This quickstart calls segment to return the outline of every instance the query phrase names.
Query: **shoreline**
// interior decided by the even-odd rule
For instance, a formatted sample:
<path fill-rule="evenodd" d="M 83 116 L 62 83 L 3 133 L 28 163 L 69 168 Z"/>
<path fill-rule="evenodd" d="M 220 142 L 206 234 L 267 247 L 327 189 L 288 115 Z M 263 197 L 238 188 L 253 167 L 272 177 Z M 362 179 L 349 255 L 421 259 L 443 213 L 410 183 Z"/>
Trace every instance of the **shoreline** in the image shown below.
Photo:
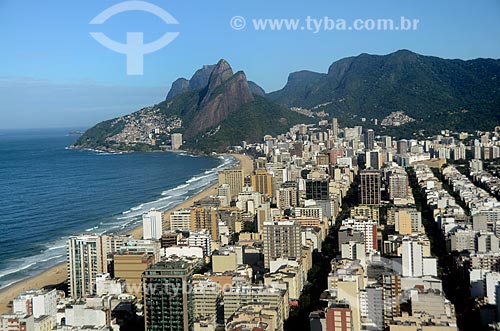
<path fill-rule="evenodd" d="M 218 153 L 214 154 L 214 152 L 210 153 L 201 152 L 190 150 L 183 150 L 179 149 L 175 150 L 161 149 L 143 150 L 145 151 L 131 149 L 117 150 L 107 148 L 99 147 L 94 148 L 82 146 L 69 145 L 65 149 L 88 151 L 99 153 L 121 154 L 142 153 L 166 153 L 183 154 L 197 156 L 205 156 L 210 157 L 208 156 L 231 155 L 240 155 L 236 154 Z"/>
<path fill-rule="evenodd" d="M 63 262 L 37 275 L 22 280 L 0 290 L 0 314 L 4 314 L 10 311 L 9 303 L 22 292 L 32 289 L 55 285 L 65 282 L 67 279 L 67 264 Z M 218 183 L 215 183 L 186 200 L 164 212 L 164 220 L 168 218 L 170 214 L 174 211 L 191 207 L 195 201 L 217 194 Z M 253 167 L 253 161 L 248 155 L 232 154 L 225 154 L 230 155 L 239 161 L 239 164 L 243 169 L 245 175 L 251 174 Z M 142 236 L 142 223 L 124 232 L 124 234 L 129 234 L 139 240 Z"/>

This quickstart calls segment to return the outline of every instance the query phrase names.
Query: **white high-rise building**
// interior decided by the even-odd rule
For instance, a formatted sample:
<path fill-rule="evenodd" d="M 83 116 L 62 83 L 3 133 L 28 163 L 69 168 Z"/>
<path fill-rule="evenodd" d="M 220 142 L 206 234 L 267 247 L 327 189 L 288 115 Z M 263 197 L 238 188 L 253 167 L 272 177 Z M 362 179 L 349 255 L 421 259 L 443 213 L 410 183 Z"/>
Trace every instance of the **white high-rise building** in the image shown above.
<path fill-rule="evenodd" d="M 500 273 L 496 272 L 490 272 L 485 275 L 486 290 L 486 295 L 488 299 L 488 303 L 492 305 L 496 305 L 497 298 L 496 297 L 497 287 L 500 283 Z"/>
<path fill-rule="evenodd" d="M 96 296 L 109 295 L 119 295 L 125 292 L 125 281 L 118 279 L 112 279 L 108 273 L 98 274 L 96 278 Z"/>
<path fill-rule="evenodd" d="M 48 290 L 39 289 L 37 290 L 30 290 L 21 294 L 16 297 L 13 302 L 13 312 L 16 314 L 21 314 L 32 315 L 36 318 L 43 316 L 50 316 L 54 318 L 54 323 L 57 312 L 57 293 L 56 289 Z"/>
<path fill-rule="evenodd" d="M 183 144 L 183 137 L 181 133 L 173 133 L 171 136 L 171 144 L 172 150 L 178 150 Z"/>
<path fill-rule="evenodd" d="M 202 248 L 205 256 L 212 256 L 212 239 L 210 233 L 204 229 L 199 231 L 193 231 L 189 232 L 189 236 L 187 238 L 179 237 L 177 241 L 177 245 L 181 246 L 200 247 Z"/>
<path fill-rule="evenodd" d="M 152 210 L 147 213 L 143 215 L 143 239 L 155 239 L 159 240 L 161 237 L 163 232 L 162 221 L 162 213 L 156 210 Z"/>
<path fill-rule="evenodd" d="M 103 249 L 104 250 L 105 250 L 107 254 L 119 252 L 123 246 L 125 246 L 127 242 L 133 239 L 134 238 L 130 235 L 102 235 Z"/>
<path fill-rule="evenodd" d="M 118 252 L 133 238 L 125 235 L 107 235 L 84 234 L 70 237 L 67 243 L 67 259 L 69 286 L 71 298 L 83 298 L 91 295 L 95 295 L 96 287 L 96 277 L 98 273 L 108 273 L 108 264 L 107 255 Z"/>
<path fill-rule="evenodd" d="M 423 256 L 422 247 L 419 243 L 415 241 L 405 240 L 402 244 L 402 273 L 403 277 L 419 277 L 423 276 Z"/>
<path fill-rule="evenodd" d="M 366 258 L 365 247 L 363 243 L 356 242 L 352 241 L 347 242 L 349 243 L 345 243 L 341 245 L 341 257 L 353 260 L 359 260 L 361 264 L 362 265 L 366 267 Z"/>
<path fill-rule="evenodd" d="M 104 248 L 103 237 L 95 235 L 87 235 L 73 236 L 68 239 L 67 250 L 68 276 L 69 282 L 70 296 L 74 298 L 83 298 L 95 294 L 96 286 L 96 278 L 97 274 L 107 272 L 107 255 Z"/>
<path fill-rule="evenodd" d="M 425 256 L 423 245 L 419 242 L 414 240 L 408 239 L 404 239 L 402 243 L 402 277 L 408 277 L 437 276 L 437 258 Z"/>
<path fill-rule="evenodd" d="M 381 287 L 371 287 L 371 286 L 359 292 L 360 296 L 360 304 L 361 316 L 364 324 L 368 325 L 372 328 L 366 328 L 372 330 L 384 330 L 384 289 Z"/>
<path fill-rule="evenodd" d="M 342 221 L 342 228 L 352 229 L 354 231 L 363 233 L 364 238 L 365 252 L 368 253 L 373 251 L 378 250 L 377 237 L 377 222 L 370 220 L 364 220 L 348 219 Z"/>

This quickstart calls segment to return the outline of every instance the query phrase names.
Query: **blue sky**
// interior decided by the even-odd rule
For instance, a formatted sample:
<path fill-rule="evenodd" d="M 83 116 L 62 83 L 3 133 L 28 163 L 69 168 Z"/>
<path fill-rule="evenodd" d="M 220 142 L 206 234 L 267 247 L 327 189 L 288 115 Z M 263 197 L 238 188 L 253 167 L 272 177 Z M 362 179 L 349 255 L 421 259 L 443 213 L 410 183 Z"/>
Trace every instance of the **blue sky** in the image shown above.
<path fill-rule="evenodd" d="M 90 21 L 104 10 L 123 1 L 109 0 L 0 0 L 0 60 L 0 128 L 53 127 L 87 127 L 99 121 L 136 110 L 143 106 L 161 101 L 167 93 L 171 83 L 178 77 L 190 77 L 193 72 L 204 64 L 216 63 L 221 57 L 227 59 L 235 70 L 244 70 L 249 78 L 271 92 L 285 85 L 289 72 L 306 69 L 325 73 L 331 63 L 341 58 L 362 53 L 385 54 L 401 49 L 409 49 L 418 53 L 449 58 L 471 59 L 481 57 L 500 58 L 500 2 L 496 0 L 471 1 L 467 0 L 343 0 L 314 0 L 310 1 L 258 0 L 247 1 L 225 0 L 204 1 L 198 0 L 154 0 L 148 1 L 164 9 L 177 19 L 179 25 L 169 25 L 150 13 L 135 11 L 121 13 L 111 18 L 103 25 L 89 25 Z M 321 31 L 315 34 L 310 31 L 254 31 L 251 19 L 281 18 L 304 19 L 308 16 L 317 19 L 326 17 L 346 20 L 391 18 L 399 21 L 401 16 L 420 20 L 417 31 Z M 90 36 L 89 32 L 104 32 L 109 38 L 124 43 L 128 32 L 143 32 L 146 43 L 156 40 L 166 32 L 180 32 L 179 36 L 168 46 L 144 57 L 144 75 L 130 77 L 126 72 L 126 57 L 102 46 Z M 246 28 L 240 31 L 233 30 L 229 23 L 233 16 L 243 16 L 247 22 Z"/>

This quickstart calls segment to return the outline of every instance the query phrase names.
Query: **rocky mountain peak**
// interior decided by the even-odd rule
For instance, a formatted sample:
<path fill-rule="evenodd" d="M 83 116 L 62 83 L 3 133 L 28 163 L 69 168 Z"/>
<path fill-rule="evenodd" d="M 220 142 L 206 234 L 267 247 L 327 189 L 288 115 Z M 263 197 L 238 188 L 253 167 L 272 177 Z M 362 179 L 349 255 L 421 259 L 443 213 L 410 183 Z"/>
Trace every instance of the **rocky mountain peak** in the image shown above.
<path fill-rule="evenodd" d="M 182 78 L 177 79 L 172 85 L 166 99 L 167 100 L 174 98 L 176 96 L 189 91 L 195 90 L 199 90 L 204 88 L 208 85 L 210 77 L 216 65 L 204 65 L 203 67 L 197 70 L 189 80 Z"/>
<path fill-rule="evenodd" d="M 184 78 L 180 78 L 175 81 L 174 81 L 168 94 L 166 99 L 168 100 L 189 90 L 190 82 L 190 81 Z"/>
<path fill-rule="evenodd" d="M 214 91 L 225 82 L 230 79 L 234 75 L 233 71 L 231 67 L 227 61 L 222 58 L 215 66 L 210 76 L 208 84 L 206 93 L 201 103 L 202 106 L 207 103 L 210 99 Z"/>
<path fill-rule="evenodd" d="M 228 117 L 232 113 L 236 111 L 244 104 L 254 100 L 254 98 L 247 79 L 245 73 L 241 71 L 234 74 L 232 69 L 228 62 L 224 60 L 220 60 L 214 69 L 210 77 L 208 85 L 205 90 L 199 106 L 199 112 L 197 113 L 190 126 L 186 131 L 186 136 L 193 136 L 217 125 Z"/>
<path fill-rule="evenodd" d="M 207 86 L 211 75 L 215 67 L 215 65 L 204 65 L 201 69 L 197 70 L 192 77 L 191 77 L 189 86 L 191 90 L 203 89 Z"/>

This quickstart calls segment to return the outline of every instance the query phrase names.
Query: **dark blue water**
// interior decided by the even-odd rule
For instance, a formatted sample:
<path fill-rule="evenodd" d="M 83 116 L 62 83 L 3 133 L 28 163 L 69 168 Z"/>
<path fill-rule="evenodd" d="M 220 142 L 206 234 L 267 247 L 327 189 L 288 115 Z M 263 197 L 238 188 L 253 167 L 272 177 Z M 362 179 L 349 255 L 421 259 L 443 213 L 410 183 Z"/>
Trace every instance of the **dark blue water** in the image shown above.
<path fill-rule="evenodd" d="M 142 213 L 152 208 L 163 210 L 179 203 L 208 186 L 215 181 L 217 168 L 234 161 L 226 158 L 196 157 L 171 153 L 147 153 L 111 154 L 65 149 L 78 138 L 67 135 L 67 130 L 26 130 L 22 131 L 0 131 L 0 288 L 46 269 L 65 260 L 65 240 L 69 235 L 83 233 L 122 232 L 140 221 Z"/>

